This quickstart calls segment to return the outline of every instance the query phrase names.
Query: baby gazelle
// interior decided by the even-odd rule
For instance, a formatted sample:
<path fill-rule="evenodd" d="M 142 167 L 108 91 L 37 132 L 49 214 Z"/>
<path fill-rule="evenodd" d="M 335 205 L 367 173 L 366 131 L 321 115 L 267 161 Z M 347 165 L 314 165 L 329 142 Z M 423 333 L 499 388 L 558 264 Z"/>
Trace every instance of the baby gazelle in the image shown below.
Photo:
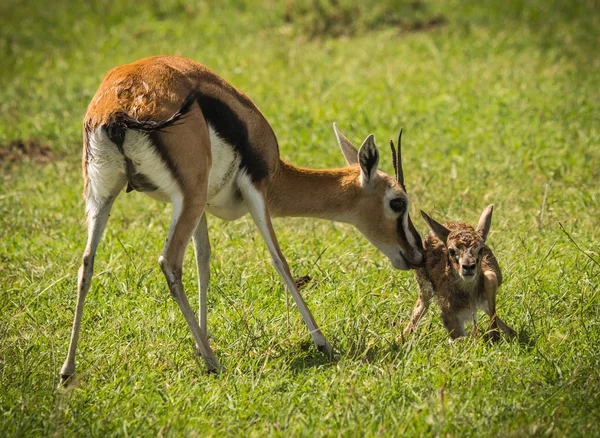
<path fill-rule="evenodd" d="M 421 211 L 423 217 L 432 230 L 425 238 L 423 244 L 425 251 L 425 268 L 415 269 L 415 276 L 419 285 L 420 293 L 409 324 L 404 331 L 405 336 L 414 331 L 419 321 L 426 311 L 434 294 L 437 296 L 443 323 L 452 340 L 465 335 L 464 323 L 472 319 L 476 331 L 476 316 L 478 308 L 484 310 L 491 318 L 491 329 L 489 333 L 494 340 L 499 337 L 498 327 L 510 337 L 515 337 L 515 331 L 503 322 L 496 314 L 496 293 L 502 281 L 502 275 L 497 261 L 489 247 L 484 244 L 491 225 L 493 205 L 489 205 L 483 212 L 476 228 L 461 222 L 449 222 L 442 225 Z"/>

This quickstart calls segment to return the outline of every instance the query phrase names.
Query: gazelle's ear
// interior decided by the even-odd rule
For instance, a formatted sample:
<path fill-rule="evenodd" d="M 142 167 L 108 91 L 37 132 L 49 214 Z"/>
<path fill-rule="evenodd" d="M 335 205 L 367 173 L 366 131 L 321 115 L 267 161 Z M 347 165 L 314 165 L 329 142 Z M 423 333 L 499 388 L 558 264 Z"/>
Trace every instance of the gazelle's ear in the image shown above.
<path fill-rule="evenodd" d="M 491 226 L 492 215 L 494 206 L 495 205 L 491 204 L 484 210 L 479 220 L 476 230 L 482 237 L 485 242 Z"/>
<path fill-rule="evenodd" d="M 447 240 L 450 233 L 450 230 L 443 226 L 443 225 L 436 221 L 421 210 L 420 212 L 422 216 L 429 226 L 435 235 L 445 244 L 447 243 Z"/>
<path fill-rule="evenodd" d="M 359 162 L 361 169 L 361 179 L 364 183 L 368 184 L 374 181 L 377 177 L 377 172 L 379 161 L 379 152 L 375 144 L 374 135 L 370 134 L 363 142 L 358 153 Z"/>
<path fill-rule="evenodd" d="M 358 163 L 358 158 L 359 152 L 356 148 L 344 135 L 338 128 L 336 123 L 333 123 L 333 128 L 338 142 L 347 163 L 350 165 Z"/>

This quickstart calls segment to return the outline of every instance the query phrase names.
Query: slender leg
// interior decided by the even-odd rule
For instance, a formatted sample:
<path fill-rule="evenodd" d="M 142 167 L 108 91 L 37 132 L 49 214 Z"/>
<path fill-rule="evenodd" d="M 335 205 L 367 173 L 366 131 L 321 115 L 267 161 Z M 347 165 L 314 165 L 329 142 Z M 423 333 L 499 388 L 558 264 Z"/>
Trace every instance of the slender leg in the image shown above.
<path fill-rule="evenodd" d="M 410 321 L 403 332 L 404 335 L 408 335 L 416 330 L 417 325 L 428 309 L 433 296 L 433 287 L 430 281 L 425 276 L 421 269 L 419 269 L 414 272 L 419 286 L 419 292 L 420 294 L 414 307 Z"/>
<path fill-rule="evenodd" d="M 185 250 L 204 212 L 204 202 L 186 203 L 185 200 L 173 199 L 174 208 L 173 216 L 167 240 L 158 261 L 167 281 L 171 295 L 178 305 L 194 337 L 197 347 L 205 362 L 208 372 L 214 372 L 219 371 L 221 367 L 208 342 L 205 331 L 200 327 L 195 317 L 183 288 L 182 279 L 182 267 Z"/>
<path fill-rule="evenodd" d="M 330 356 L 334 356 L 334 350 L 322 333 L 300 293 L 291 274 L 288 264 L 282 253 L 276 237 L 262 192 L 251 183 L 247 182 L 240 185 L 243 197 L 251 215 L 253 220 L 257 226 L 266 244 L 271 256 L 275 268 L 284 281 L 294 300 L 313 338 L 314 343 L 319 350 Z"/>
<path fill-rule="evenodd" d="M 492 339 L 497 339 L 497 331 L 498 327 L 508 336 L 512 338 L 516 337 L 516 332 L 502 320 L 497 316 L 496 309 L 496 295 L 498 288 L 497 274 L 492 271 L 484 271 L 484 284 L 487 300 L 487 309 L 485 309 L 491 321 L 491 330 L 496 333 L 496 335 L 492 335 Z"/>
<path fill-rule="evenodd" d="M 61 384 L 66 384 L 75 372 L 75 357 L 81 324 L 85 299 L 90 287 L 93 271 L 95 254 L 100 240 L 105 229 L 115 197 L 111 197 L 103 201 L 98 201 L 94 197 L 88 196 L 86 208 L 88 213 L 88 238 L 78 275 L 78 294 L 76 307 L 70 342 L 67 357 L 60 371 L 61 379 Z"/>
<path fill-rule="evenodd" d="M 498 326 L 496 311 L 496 294 L 498 286 L 497 276 L 495 272 L 487 270 L 483 273 L 484 277 L 484 288 L 487 300 L 487 312 L 490 319 L 490 329 L 488 337 L 493 340 L 498 340 L 499 337 Z"/>
<path fill-rule="evenodd" d="M 210 267 L 211 249 L 208 234 L 206 214 L 203 214 L 193 236 L 194 249 L 197 267 L 199 294 L 199 324 L 201 329 L 208 335 L 207 326 L 207 292 L 210 280 Z"/>

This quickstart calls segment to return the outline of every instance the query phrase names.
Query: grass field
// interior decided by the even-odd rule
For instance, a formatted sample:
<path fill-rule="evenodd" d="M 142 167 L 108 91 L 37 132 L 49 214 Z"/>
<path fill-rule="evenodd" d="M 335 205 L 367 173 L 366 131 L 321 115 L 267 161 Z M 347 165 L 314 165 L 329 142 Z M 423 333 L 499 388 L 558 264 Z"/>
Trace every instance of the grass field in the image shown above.
<path fill-rule="evenodd" d="M 266 435 L 387 436 L 600 436 L 600 4 L 596 1 L 381 1 L 367 8 L 348 1 L 301 0 L 282 2 L 148 0 L 132 3 L 101 0 L 87 2 L 6 0 L 0 3 L 0 414 L 0 436 L 143 436 Z M 283 284 L 270 264 L 268 253 L 249 217 L 230 223 L 208 218 L 213 253 L 209 313 L 210 341 L 227 372 L 207 376 L 195 358 L 193 340 L 156 263 L 169 224 L 171 208 L 134 192 L 118 197 L 97 256 L 94 281 L 86 303 L 74 386 L 57 391 L 59 370 L 67 350 L 76 297 L 76 274 L 86 239 L 80 165 L 82 116 L 103 75 L 112 66 L 163 52 L 198 59 L 248 94 L 262 110 L 278 137 L 283 158 L 308 167 L 337 167 L 344 164 L 330 125 L 335 121 L 356 144 L 373 131 L 382 152 L 381 167 L 393 171 L 386 144 L 403 127 L 404 169 L 417 229 L 427 231 L 417 212 L 421 208 L 438 218 L 475 222 L 486 204 L 496 204 L 490 241 L 506 276 L 498 300 L 499 314 L 518 331 L 519 341 L 488 344 L 479 336 L 450 345 L 435 308 L 427 314 L 414 337 L 396 342 L 418 293 L 412 273 L 396 271 L 356 230 L 346 225 L 306 219 L 278 219 L 274 226 L 294 274 L 314 278 L 302 292 L 324 332 L 342 356 L 332 363 L 317 352 L 296 308 L 287 306 Z M 184 267 L 184 282 L 193 307 L 197 306 L 195 266 L 190 248 Z M 10 145 L 31 145 L 23 157 L 9 151 Z"/>

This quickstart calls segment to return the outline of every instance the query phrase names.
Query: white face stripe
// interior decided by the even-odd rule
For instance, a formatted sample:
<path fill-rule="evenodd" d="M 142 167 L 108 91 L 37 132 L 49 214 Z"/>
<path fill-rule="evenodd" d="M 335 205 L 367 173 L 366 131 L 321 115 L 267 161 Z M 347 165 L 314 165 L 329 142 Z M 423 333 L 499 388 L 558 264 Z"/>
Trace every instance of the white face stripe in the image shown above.
<path fill-rule="evenodd" d="M 390 217 L 396 218 L 399 215 L 391 209 L 390 204 L 390 200 L 398 198 L 403 198 L 406 203 L 407 212 L 410 205 L 410 202 L 408 198 L 405 193 L 400 193 L 392 187 L 391 187 L 386 190 L 384 197 L 384 210 L 386 214 Z M 408 213 L 404 213 L 402 219 L 402 225 L 408 244 L 413 248 L 417 246 L 417 243 L 412 232 L 410 230 L 408 220 Z"/>
<path fill-rule="evenodd" d="M 415 238 L 409 227 L 408 220 L 409 215 L 408 214 L 408 203 L 407 205 L 407 212 L 404 214 L 402 223 L 406 238 L 406 239 L 408 243 L 411 247 L 416 247 L 417 245 Z"/>

